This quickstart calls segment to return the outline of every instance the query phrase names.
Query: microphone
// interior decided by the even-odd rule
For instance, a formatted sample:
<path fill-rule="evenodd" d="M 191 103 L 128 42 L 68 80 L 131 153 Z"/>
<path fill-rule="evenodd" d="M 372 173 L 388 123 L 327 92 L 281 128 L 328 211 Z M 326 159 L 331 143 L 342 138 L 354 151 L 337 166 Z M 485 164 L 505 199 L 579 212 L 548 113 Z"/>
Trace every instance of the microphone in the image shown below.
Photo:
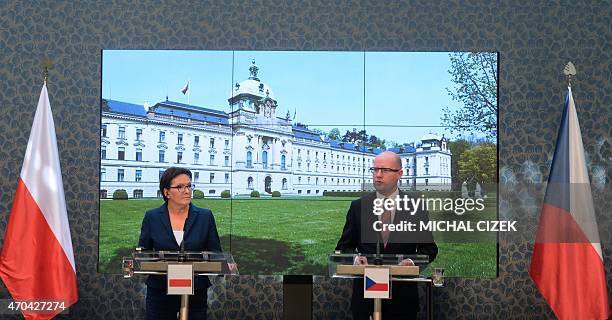
<path fill-rule="evenodd" d="M 189 215 L 188 215 L 184 223 L 183 228 L 183 238 L 180 244 L 180 251 L 183 252 L 185 251 L 185 240 L 186 230 L 187 222 L 189 218 Z"/>
<path fill-rule="evenodd" d="M 181 240 L 180 247 L 180 252 L 178 257 L 178 261 L 180 262 L 184 262 L 186 259 L 184 252 L 185 252 L 185 232 L 186 220 L 183 229 L 183 239 Z"/>
<path fill-rule="evenodd" d="M 381 256 L 381 252 L 380 245 L 382 238 L 382 237 L 380 232 L 377 232 L 376 254 L 374 261 L 374 264 L 377 265 L 381 265 L 383 264 L 383 260 Z"/>

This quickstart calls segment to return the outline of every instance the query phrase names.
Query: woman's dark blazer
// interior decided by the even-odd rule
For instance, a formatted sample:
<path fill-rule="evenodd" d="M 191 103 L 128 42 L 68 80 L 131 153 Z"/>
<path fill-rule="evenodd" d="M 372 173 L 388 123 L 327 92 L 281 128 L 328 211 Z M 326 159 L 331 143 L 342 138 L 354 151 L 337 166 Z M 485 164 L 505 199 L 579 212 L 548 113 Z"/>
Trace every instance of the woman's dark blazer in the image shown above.
<path fill-rule="evenodd" d="M 199 208 L 190 203 L 188 214 L 184 228 L 183 247 L 184 251 L 209 251 L 220 252 L 222 251 L 214 217 L 210 209 Z M 172 230 L 167 205 L 167 203 L 158 208 L 147 211 L 143 219 L 138 246 L 144 248 L 144 250 L 167 251 L 177 251 L 181 250 L 181 244 L 177 243 Z M 147 286 L 155 288 L 167 288 L 167 280 L 166 276 L 159 276 L 151 275 L 146 282 Z M 210 282 L 207 276 L 197 276 L 194 283 L 194 290 L 205 290 L 210 286 Z"/>

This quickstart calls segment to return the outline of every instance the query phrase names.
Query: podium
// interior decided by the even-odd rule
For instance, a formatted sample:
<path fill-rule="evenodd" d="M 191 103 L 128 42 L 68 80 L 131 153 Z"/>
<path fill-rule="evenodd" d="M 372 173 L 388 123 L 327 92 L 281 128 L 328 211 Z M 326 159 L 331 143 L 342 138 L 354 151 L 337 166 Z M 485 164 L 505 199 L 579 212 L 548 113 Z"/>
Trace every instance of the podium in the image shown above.
<path fill-rule="evenodd" d="M 177 265 L 182 269 L 186 269 L 191 271 L 191 281 L 187 282 L 191 284 L 191 294 L 187 293 L 181 293 L 180 320 L 187 320 L 189 311 L 189 295 L 193 295 L 193 280 L 195 276 L 226 275 L 238 275 L 238 271 L 237 266 L 231 254 L 204 251 L 200 252 L 172 251 L 143 251 L 138 248 L 136 248 L 131 257 L 123 257 L 122 268 L 124 278 L 132 278 L 135 274 L 150 275 L 168 275 L 169 270 L 175 270 Z"/>
<path fill-rule="evenodd" d="M 329 276 L 335 278 L 341 278 L 362 279 L 366 268 L 384 268 L 389 270 L 389 283 L 396 282 L 410 282 L 426 284 L 427 319 L 433 319 L 432 290 L 432 280 L 424 276 L 424 272 L 429 262 L 429 257 L 426 255 L 412 254 L 408 255 L 396 254 L 358 254 L 336 253 L 329 256 Z M 382 298 L 374 298 L 374 305 L 373 320 L 382 320 Z M 400 266 L 400 262 L 407 258 L 413 260 L 414 266 Z M 367 258 L 368 265 L 357 265 L 355 260 Z"/>

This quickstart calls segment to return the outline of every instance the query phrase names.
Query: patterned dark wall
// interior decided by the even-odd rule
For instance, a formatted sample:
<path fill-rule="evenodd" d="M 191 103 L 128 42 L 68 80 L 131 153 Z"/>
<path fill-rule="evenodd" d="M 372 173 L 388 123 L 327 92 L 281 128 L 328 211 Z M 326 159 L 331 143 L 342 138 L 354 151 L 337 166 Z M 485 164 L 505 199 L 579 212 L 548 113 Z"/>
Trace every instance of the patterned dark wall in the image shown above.
<path fill-rule="evenodd" d="M 612 158 L 610 144 L 612 92 L 610 84 L 611 65 L 610 28 L 611 7 L 608 1 L 547 1 L 537 4 L 494 1 L 272 1 L 209 1 L 187 4 L 183 1 L 50 1 L 46 2 L 0 1 L 0 240 L 4 233 L 42 81 L 41 60 L 46 54 L 56 63 L 50 73 L 49 91 L 56 123 L 66 196 L 78 271 L 80 299 L 66 319 L 114 319 L 143 317 L 143 282 L 123 280 L 120 276 L 97 274 L 99 115 L 101 49 L 198 49 L 299 50 L 500 51 L 499 127 L 500 205 L 500 218 L 521 220 L 525 230 L 518 235 L 500 237 L 499 277 L 495 279 L 451 279 L 445 288 L 435 290 L 436 318 L 542 318 L 553 316 L 527 274 L 538 213 L 542 200 L 566 89 L 561 69 L 568 60 L 573 60 L 579 72 L 573 88 L 578 109 L 604 251 L 608 287 L 612 289 L 612 248 L 609 203 Z M 216 278 L 210 294 L 210 314 L 212 319 L 278 319 L 282 317 L 282 277 L 254 277 Z M 351 283 L 317 276 L 313 290 L 314 319 L 349 319 Z M 0 298 L 8 297 L 7 289 L 1 288 Z"/>

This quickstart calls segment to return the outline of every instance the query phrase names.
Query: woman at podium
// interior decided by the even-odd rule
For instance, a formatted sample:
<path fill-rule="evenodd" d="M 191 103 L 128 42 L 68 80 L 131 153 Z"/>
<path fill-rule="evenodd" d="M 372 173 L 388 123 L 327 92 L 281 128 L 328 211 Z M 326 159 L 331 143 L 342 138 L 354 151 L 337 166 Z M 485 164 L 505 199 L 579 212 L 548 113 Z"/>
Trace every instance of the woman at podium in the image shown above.
<path fill-rule="evenodd" d="M 165 203 L 158 208 L 147 211 L 143 219 L 138 246 L 146 250 L 163 251 L 208 251 L 221 252 L 221 246 L 212 210 L 197 207 L 191 203 L 193 186 L 191 182 L 192 174 L 187 168 L 170 167 L 161 175 L 159 187 Z M 177 314 L 180 308 L 180 295 L 167 295 L 167 276 L 151 275 L 146 282 L 147 287 L 146 300 L 146 319 L 177 319 Z M 196 276 L 194 283 L 194 295 L 190 297 L 189 308 L 189 319 L 206 319 L 207 303 L 207 289 L 211 285 L 207 276 Z"/>

